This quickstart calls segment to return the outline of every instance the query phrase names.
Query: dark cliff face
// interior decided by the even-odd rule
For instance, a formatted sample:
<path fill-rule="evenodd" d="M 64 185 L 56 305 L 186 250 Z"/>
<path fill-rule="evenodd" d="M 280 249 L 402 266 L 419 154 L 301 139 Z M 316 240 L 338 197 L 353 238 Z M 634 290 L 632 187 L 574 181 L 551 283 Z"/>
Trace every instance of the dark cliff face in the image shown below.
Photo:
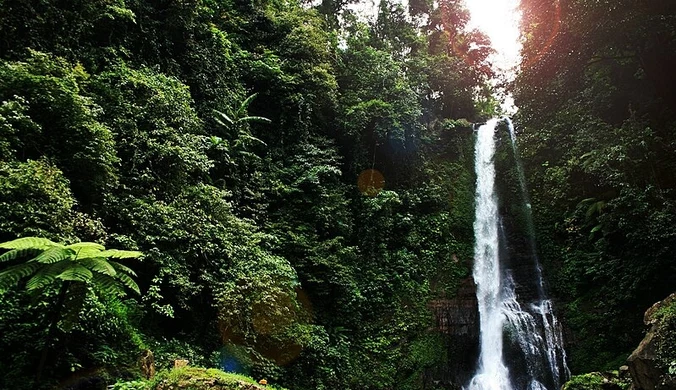
<path fill-rule="evenodd" d="M 550 314 L 551 306 L 547 305 L 547 315 L 543 316 L 541 312 L 547 298 L 545 280 L 538 257 L 527 190 L 522 188 L 518 164 L 518 156 L 516 156 L 506 124 L 500 123 L 495 131 L 497 140 L 495 161 L 496 173 L 496 190 L 498 198 L 500 221 L 500 256 L 502 272 L 505 277 L 504 283 L 513 283 L 515 293 L 521 309 L 532 317 L 536 331 L 540 339 L 546 340 L 544 321 L 553 325 L 555 318 Z M 510 369 L 511 379 L 515 388 L 529 388 L 531 378 L 535 378 L 549 389 L 558 387 L 566 374 L 562 370 L 557 374 L 553 374 L 546 365 L 544 353 L 538 358 L 526 355 L 513 334 L 508 329 L 504 338 L 504 358 Z M 556 358 L 558 367 L 564 366 L 562 354 Z"/>
<path fill-rule="evenodd" d="M 479 322 L 478 305 L 476 295 L 476 288 L 471 276 L 464 280 L 454 298 L 438 299 L 431 302 L 430 307 L 435 316 L 436 322 L 436 330 L 442 333 L 448 355 L 448 360 L 446 366 L 433 368 L 424 374 L 424 388 L 434 388 L 459 389 L 468 383 L 476 369 L 479 352 Z"/>

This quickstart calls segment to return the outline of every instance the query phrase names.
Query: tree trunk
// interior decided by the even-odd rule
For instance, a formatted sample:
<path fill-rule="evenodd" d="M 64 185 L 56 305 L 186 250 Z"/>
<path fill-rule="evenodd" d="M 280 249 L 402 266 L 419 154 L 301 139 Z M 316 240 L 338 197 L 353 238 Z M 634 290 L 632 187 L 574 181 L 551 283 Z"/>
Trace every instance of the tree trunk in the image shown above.
<path fill-rule="evenodd" d="M 38 366 L 36 376 L 36 383 L 40 382 L 42 374 L 48 354 L 49 349 L 54 338 L 63 305 L 65 301 L 66 295 L 70 282 L 65 281 L 61 286 L 54 309 L 46 338 L 45 343 Z"/>

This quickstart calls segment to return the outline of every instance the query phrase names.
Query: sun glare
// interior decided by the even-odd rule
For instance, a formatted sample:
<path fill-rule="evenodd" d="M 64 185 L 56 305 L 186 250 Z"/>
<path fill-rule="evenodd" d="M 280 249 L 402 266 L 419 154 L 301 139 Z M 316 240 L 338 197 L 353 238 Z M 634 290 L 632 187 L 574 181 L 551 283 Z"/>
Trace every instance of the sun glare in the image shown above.
<path fill-rule="evenodd" d="M 466 4 L 471 14 L 471 18 L 468 28 L 476 28 L 482 31 L 490 38 L 493 47 L 497 52 L 492 61 L 499 71 L 512 72 L 518 63 L 520 46 L 519 39 L 519 24 L 520 15 L 518 10 L 519 0 L 466 0 Z"/>
<path fill-rule="evenodd" d="M 506 80 L 511 81 L 515 76 L 520 57 L 519 23 L 520 19 L 519 7 L 519 0 L 465 0 L 471 16 L 468 28 L 476 28 L 484 32 L 489 38 L 496 53 L 489 58 L 495 71 Z M 512 114 L 517 110 L 510 94 L 503 94 L 501 108 L 508 114 Z"/>

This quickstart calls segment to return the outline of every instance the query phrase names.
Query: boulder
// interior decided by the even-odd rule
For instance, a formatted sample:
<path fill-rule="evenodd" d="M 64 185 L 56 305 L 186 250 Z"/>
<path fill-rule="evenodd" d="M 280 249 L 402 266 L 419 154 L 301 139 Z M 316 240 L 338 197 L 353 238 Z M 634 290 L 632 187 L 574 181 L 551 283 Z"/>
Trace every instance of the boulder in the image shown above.
<path fill-rule="evenodd" d="M 650 308 L 646 312 L 644 316 L 644 323 L 651 326 L 646 335 L 639 345 L 628 358 L 628 365 L 632 380 L 632 387 L 636 390 L 676 390 L 676 382 L 668 374 L 664 368 L 659 362 L 657 354 L 657 347 L 659 335 L 659 318 L 655 315 L 661 309 L 676 303 L 676 292 L 662 301 L 656 303 Z"/>

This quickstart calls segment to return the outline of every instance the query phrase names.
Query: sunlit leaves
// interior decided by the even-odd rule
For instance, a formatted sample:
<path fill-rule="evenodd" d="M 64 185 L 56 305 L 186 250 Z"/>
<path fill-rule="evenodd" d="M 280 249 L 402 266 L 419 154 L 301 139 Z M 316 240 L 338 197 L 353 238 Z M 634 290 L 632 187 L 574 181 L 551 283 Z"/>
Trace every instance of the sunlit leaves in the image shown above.
<path fill-rule="evenodd" d="M 13 253 L 12 257 L 17 258 L 19 253 L 13 251 L 30 249 L 39 252 L 24 263 L 11 266 L 0 272 L 0 289 L 4 290 L 23 279 L 35 273 L 27 283 L 26 288 L 30 291 L 44 289 L 57 280 L 89 284 L 93 282 L 95 274 L 105 275 L 118 283 L 126 286 L 138 294 L 140 290 L 129 274 L 135 275 L 130 269 L 116 262 L 108 263 L 107 258 L 127 259 L 140 257 L 142 252 L 107 249 L 100 244 L 84 242 L 65 246 L 46 239 L 35 237 L 24 237 L 0 244 L 0 248 L 11 248 L 9 253 Z M 107 282 L 103 285 L 92 285 L 95 288 L 111 289 L 111 284 Z M 120 288 L 114 288 L 114 292 L 120 292 Z"/>

